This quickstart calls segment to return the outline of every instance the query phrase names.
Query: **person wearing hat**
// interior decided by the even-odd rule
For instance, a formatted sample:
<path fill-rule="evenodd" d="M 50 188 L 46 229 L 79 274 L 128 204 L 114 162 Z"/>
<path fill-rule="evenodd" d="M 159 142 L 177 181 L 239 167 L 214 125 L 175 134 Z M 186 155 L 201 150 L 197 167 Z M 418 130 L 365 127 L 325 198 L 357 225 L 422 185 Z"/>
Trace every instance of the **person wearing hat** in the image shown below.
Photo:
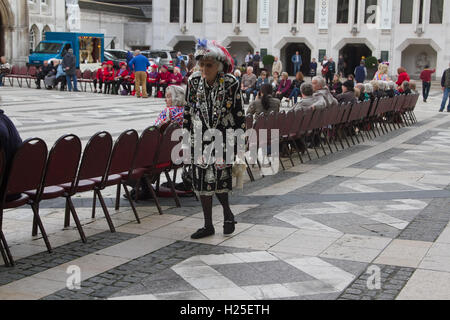
<path fill-rule="evenodd" d="M 190 162 L 192 169 L 192 176 L 193 190 L 199 197 L 202 205 L 204 217 L 204 227 L 200 229 L 191 236 L 192 239 L 201 239 L 215 234 L 212 218 L 213 197 L 215 194 L 223 208 L 224 220 L 223 231 L 225 236 L 235 232 L 235 219 L 229 204 L 229 194 L 232 190 L 233 173 L 237 174 L 242 172 L 234 169 L 243 167 L 240 163 L 234 161 L 239 159 L 234 148 L 229 145 L 230 140 L 237 145 L 234 134 L 245 131 L 246 127 L 242 96 L 238 80 L 231 74 L 234 69 L 234 62 L 228 50 L 215 41 L 205 40 L 198 40 L 195 57 L 201 70 L 194 73 L 188 80 L 183 128 L 191 134 L 191 152 Z M 197 137 L 204 137 L 206 133 L 213 134 L 215 138 L 211 139 L 197 139 Z M 221 136 L 222 140 L 217 140 L 217 136 Z"/>
<path fill-rule="evenodd" d="M 107 64 L 106 60 L 105 62 L 102 63 L 101 68 L 98 69 L 96 74 L 96 78 L 93 80 L 94 88 L 94 93 L 102 93 L 103 81 L 103 73 L 106 68 Z M 97 85 L 98 83 L 99 91 L 97 91 L 97 90 Z"/>
<path fill-rule="evenodd" d="M 70 91 L 79 92 L 78 88 L 77 87 L 76 66 L 76 58 L 73 53 L 73 49 L 71 47 L 64 56 L 63 58 L 62 65 L 66 74 L 66 79 L 68 87 L 68 91 Z M 72 84 L 72 80 L 73 82 L 73 87 Z"/>
<path fill-rule="evenodd" d="M 112 61 L 108 61 L 107 64 L 107 68 L 104 70 L 103 75 L 103 82 L 105 86 L 104 89 L 104 94 L 106 94 L 113 93 L 115 80 L 115 73 L 114 68 L 113 70 L 114 65 Z"/>
<path fill-rule="evenodd" d="M 131 89 L 131 87 L 129 83 L 129 77 L 130 79 L 129 73 L 127 69 L 127 65 L 125 62 L 121 62 L 120 65 L 120 69 L 115 76 L 115 83 L 114 94 L 118 95 L 121 87 L 129 93 L 130 93 Z"/>
<path fill-rule="evenodd" d="M 142 98 L 148 98 L 147 87 L 147 70 L 150 65 L 148 58 L 141 54 L 140 50 L 136 50 L 134 54 L 135 57 L 131 60 L 130 64 L 130 68 L 135 74 L 135 83 L 136 97 L 141 99 L 141 86 L 142 88 Z"/>
<path fill-rule="evenodd" d="M 169 85 L 171 81 L 172 76 L 170 72 L 169 73 L 168 68 L 165 64 L 161 67 L 161 71 L 159 75 L 159 80 L 157 88 L 158 91 L 163 90 L 163 96 L 164 98 L 166 94 L 166 90 Z"/>
<path fill-rule="evenodd" d="M 157 97 L 158 87 L 159 78 L 158 67 L 156 64 L 152 64 L 150 68 L 150 72 L 148 72 L 147 81 L 147 91 L 150 96 L 152 95 L 153 89 L 154 88 L 156 88 L 155 94 L 155 98 Z"/>
<path fill-rule="evenodd" d="M 357 101 L 354 90 L 354 82 L 350 80 L 348 80 L 343 83 L 342 88 L 342 94 L 340 94 L 336 97 L 339 103 L 356 103 Z"/>

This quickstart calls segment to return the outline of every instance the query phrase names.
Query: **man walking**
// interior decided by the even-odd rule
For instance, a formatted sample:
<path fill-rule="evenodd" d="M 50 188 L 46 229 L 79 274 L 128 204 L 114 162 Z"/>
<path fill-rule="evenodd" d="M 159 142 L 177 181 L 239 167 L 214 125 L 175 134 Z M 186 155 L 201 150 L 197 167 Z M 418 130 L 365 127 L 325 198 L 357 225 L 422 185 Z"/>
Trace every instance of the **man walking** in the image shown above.
<path fill-rule="evenodd" d="M 331 84 L 333 79 L 336 72 L 336 64 L 333 59 L 334 58 L 330 57 L 327 64 L 328 68 L 328 73 L 326 74 L 326 78 L 327 84 Z"/>
<path fill-rule="evenodd" d="M 75 92 L 79 92 L 78 88 L 77 87 L 76 66 L 76 59 L 73 53 L 73 49 L 71 48 L 70 48 L 64 57 L 62 63 L 63 68 L 66 74 L 66 81 L 68 86 L 68 90 L 69 92 L 73 90 Z M 73 82 L 73 88 L 72 85 L 72 80 Z"/>
<path fill-rule="evenodd" d="M 364 83 L 366 79 L 367 75 L 367 70 L 363 61 L 361 61 L 359 66 L 356 67 L 354 72 L 355 76 L 355 79 L 357 83 Z"/>
<path fill-rule="evenodd" d="M 292 57 L 291 61 L 293 62 L 294 66 L 294 75 L 301 71 L 302 62 L 302 58 L 299 51 L 296 51 L 296 54 Z"/>
<path fill-rule="evenodd" d="M 436 72 L 436 69 L 431 70 L 428 65 L 426 65 L 424 70 L 421 73 L 420 78 L 422 81 L 423 87 L 422 85 L 423 91 L 423 100 L 426 104 L 428 98 L 431 87 L 431 75 Z"/>
<path fill-rule="evenodd" d="M 444 93 L 442 102 L 440 112 L 443 112 L 445 108 L 445 105 L 447 101 L 448 98 L 449 100 L 450 90 L 450 65 L 449 63 L 449 68 L 446 70 L 445 70 L 441 80 L 441 85 Z M 447 112 L 450 112 L 450 99 L 447 108 Z"/>
<path fill-rule="evenodd" d="M 135 57 L 131 60 L 130 65 L 131 70 L 134 70 L 135 74 L 135 83 L 136 97 L 141 99 L 141 86 L 142 88 L 142 98 L 148 98 L 147 87 L 146 89 L 147 77 L 147 70 L 150 65 L 149 61 L 146 57 L 141 54 L 140 50 L 136 50 L 134 54 Z"/>

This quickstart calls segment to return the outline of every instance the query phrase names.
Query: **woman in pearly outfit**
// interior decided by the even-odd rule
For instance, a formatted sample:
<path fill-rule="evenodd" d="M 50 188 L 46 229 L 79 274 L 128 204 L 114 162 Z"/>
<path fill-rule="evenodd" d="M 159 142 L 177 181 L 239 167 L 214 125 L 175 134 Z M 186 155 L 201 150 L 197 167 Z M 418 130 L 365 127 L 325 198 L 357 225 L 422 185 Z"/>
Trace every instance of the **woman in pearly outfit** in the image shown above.
<path fill-rule="evenodd" d="M 233 59 L 227 50 L 215 41 L 199 40 L 195 55 L 200 71 L 194 73 L 189 79 L 186 94 L 186 103 L 183 128 L 188 130 L 191 136 L 191 156 L 193 189 L 200 198 L 204 213 L 205 226 L 192 235 L 192 239 L 199 239 L 214 235 L 215 231 L 212 220 L 212 214 L 213 196 L 216 195 L 224 210 L 224 235 L 234 234 L 236 223 L 229 204 L 229 194 L 232 190 L 233 165 L 225 162 L 226 158 L 235 160 L 236 146 L 236 138 L 234 150 L 227 150 L 225 139 L 231 139 L 226 135 L 229 129 L 245 131 L 245 118 L 239 81 L 231 74 L 234 68 Z M 212 142 L 202 139 L 196 143 L 195 133 L 205 135 L 206 132 L 214 129 L 221 133 L 223 138 L 222 151 L 222 156 L 214 151 L 209 153 L 214 157 L 218 156 L 216 161 L 209 161 L 210 157 L 206 151 L 211 148 Z M 196 158 L 195 147 L 199 148 L 203 156 Z M 227 152 L 233 152 L 233 155 L 227 156 Z"/>

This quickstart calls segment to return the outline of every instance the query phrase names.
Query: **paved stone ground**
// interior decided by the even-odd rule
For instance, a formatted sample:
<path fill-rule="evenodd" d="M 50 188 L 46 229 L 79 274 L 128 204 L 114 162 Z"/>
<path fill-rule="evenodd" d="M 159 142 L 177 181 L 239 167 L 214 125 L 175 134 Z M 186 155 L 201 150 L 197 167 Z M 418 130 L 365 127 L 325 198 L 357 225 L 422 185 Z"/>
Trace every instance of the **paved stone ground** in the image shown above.
<path fill-rule="evenodd" d="M 198 202 L 191 198 L 182 199 L 183 208 L 175 208 L 172 199 L 162 199 L 164 215 L 158 215 L 153 201 L 141 202 L 138 209 L 143 223 L 137 224 L 126 202 L 117 213 L 113 208 L 115 189 L 108 189 L 103 193 L 118 233 L 111 234 L 100 209 L 96 219 L 91 219 L 92 194 L 78 195 L 74 201 L 89 242 L 83 245 L 75 228 L 63 229 L 64 200 L 42 202 L 41 215 L 54 249 L 52 254 L 47 253 L 42 238 L 31 236 L 32 217 L 30 208 L 4 211 L 3 229 L 17 263 L 15 268 L 0 267 L 0 299 L 77 299 L 81 300 L 98 299 L 246 299 L 343 300 L 450 299 L 450 171 L 447 166 L 450 159 L 450 119 L 446 113 L 437 115 L 441 92 L 433 92 L 428 104 L 419 103 L 416 113 L 420 123 L 387 134 L 327 156 L 320 157 L 301 165 L 297 159 L 293 169 L 286 160 L 287 171 L 263 178 L 255 168 L 257 182 L 247 182 L 243 191 L 232 196 L 233 210 L 239 223 L 235 234 L 229 238 L 222 235 L 223 216 L 217 202 L 214 208 L 216 236 L 198 241 L 189 240 L 190 235 L 202 225 L 202 213 Z M 88 93 L 75 94 L 5 87 L 0 89 L 2 107 L 17 125 L 24 139 L 36 136 L 43 138 L 51 146 L 62 134 L 75 133 L 85 142 L 97 131 L 108 130 L 115 137 L 130 127 L 141 131 L 151 125 L 162 108 L 162 100 L 110 96 Z M 80 269 L 81 289 L 68 290 L 67 284 L 73 265 Z"/>

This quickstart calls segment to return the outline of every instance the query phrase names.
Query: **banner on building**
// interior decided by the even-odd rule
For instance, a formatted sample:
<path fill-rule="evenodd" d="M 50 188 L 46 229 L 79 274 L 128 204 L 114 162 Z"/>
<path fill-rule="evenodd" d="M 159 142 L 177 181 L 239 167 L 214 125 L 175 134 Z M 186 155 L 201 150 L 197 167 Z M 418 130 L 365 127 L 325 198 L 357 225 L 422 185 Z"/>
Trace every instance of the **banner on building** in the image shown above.
<path fill-rule="evenodd" d="M 263 29 L 269 29 L 270 25 L 270 0 L 261 0 L 260 13 L 260 28 Z"/>
<path fill-rule="evenodd" d="M 319 0 L 319 13 L 318 28 L 321 29 L 328 29 L 328 25 L 329 7 L 329 0 Z"/>
<path fill-rule="evenodd" d="M 78 2 L 78 0 L 66 0 L 67 23 L 67 28 L 68 26 L 69 31 L 73 32 L 76 31 L 81 31 L 81 13 L 80 8 Z"/>
<path fill-rule="evenodd" d="M 392 19 L 393 1 L 391 0 L 382 0 L 381 3 L 381 14 L 380 29 L 387 30 L 385 29 L 390 30 L 392 27 Z"/>

